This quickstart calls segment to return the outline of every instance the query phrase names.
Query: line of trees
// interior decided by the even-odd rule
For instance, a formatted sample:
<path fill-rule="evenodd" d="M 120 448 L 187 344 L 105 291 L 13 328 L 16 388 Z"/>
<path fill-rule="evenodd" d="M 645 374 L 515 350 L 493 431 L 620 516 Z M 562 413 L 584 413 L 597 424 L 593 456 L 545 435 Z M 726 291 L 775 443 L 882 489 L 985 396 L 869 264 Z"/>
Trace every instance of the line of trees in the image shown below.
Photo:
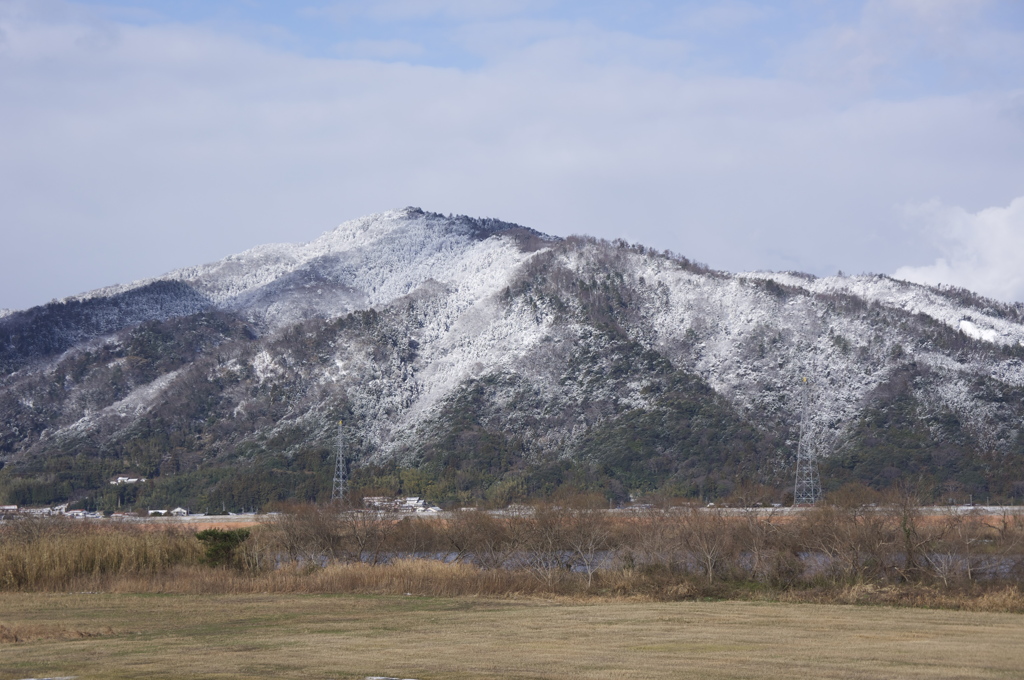
<path fill-rule="evenodd" d="M 693 506 L 653 507 L 630 512 L 609 512 L 588 496 L 557 505 L 514 506 L 502 511 L 457 510 L 444 519 L 403 517 L 378 509 L 356 509 L 340 512 L 333 506 L 296 506 L 260 528 L 239 552 L 240 567 L 260 570 L 290 562 L 315 568 L 336 562 L 358 562 L 375 565 L 409 557 L 472 564 L 481 569 L 525 571 L 550 587 L 563 579 L 582 579 L 588 588 L 599 586 L 603 575 L 626 572 L 653 581 L 749 582 L 778 587 L 797 587 L 818 584 L 878 584 L 923 583 L 946 588 L 980 582 L 1024 583 L 1024 517 L 1008 514 L 994 517 L 954 508 L 938 516 L 923 515 L 911 496 L 894 494 L 878 506 L 823 506 L 792 515 L 769 509 L 730 510 Z"/>

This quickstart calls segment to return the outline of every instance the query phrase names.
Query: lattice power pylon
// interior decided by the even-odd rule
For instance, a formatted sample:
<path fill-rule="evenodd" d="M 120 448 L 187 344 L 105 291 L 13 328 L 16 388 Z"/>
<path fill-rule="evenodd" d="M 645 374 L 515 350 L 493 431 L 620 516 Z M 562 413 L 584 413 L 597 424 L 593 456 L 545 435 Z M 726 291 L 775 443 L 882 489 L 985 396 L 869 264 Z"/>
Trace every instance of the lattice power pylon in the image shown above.
<path fill-rule="evenodd" d="M 810 446 L 807 422 L 810 384 L 808 378 L 804 377 L 803 382 L 801 400 L 801 416 L 799 430 L 794 493 L 794 506 L 813 505 L 821 498 L 821 487 L 815 447 Z"/>
<path fill-rule="evenodd" d="M 344 451 L 344 438 L 343 425 L 342 421 L 338 421 L 337 428 L 336 455 L 336 463 L 333 481 L 331 499 L 333 501 L 342 501 L 345 495 L 346 469 Z"/>

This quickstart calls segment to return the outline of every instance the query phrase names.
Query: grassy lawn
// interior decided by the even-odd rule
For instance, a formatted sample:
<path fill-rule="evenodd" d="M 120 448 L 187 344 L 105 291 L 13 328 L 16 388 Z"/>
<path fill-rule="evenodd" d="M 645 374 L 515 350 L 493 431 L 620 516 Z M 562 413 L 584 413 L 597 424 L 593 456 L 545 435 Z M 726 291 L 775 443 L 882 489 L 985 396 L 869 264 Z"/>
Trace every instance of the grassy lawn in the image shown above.
<path fill-rule="evenodd" d="M 796 678 L 1020 678 L 1024 672 L 1024 619 L 1023 615 L 874 607 L 722 602 L 651 603 L 627 601 L 588 602 L 333 595 L 215 595 L 37 594 L 0 593 L 0 679 L 74 675 L 80 678 L 362 678 L 373 674 L 428 680 L 459 678 Z"/>

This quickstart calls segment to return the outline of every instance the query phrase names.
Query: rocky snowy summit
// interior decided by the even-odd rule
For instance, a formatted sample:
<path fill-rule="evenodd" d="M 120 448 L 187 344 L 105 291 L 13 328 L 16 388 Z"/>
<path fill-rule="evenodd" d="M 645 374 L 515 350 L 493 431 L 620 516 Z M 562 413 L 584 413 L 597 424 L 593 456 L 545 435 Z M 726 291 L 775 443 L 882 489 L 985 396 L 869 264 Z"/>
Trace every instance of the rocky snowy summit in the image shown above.
<path fill-rule="evenodd" d="M 173 501 L 251 507 L 286 498 L 317 499 L 329 494 L 338 421 L 342 420 L 354 487 L 382 493 L 407 492 L 438 502 L 504 501 L 550 493 L 562 485 L 597 490 L 617 500 L 652 491 L 718 498 L 757 485 L 783 493 L 791 475 L 805 377 L 809 378 L 807 437 L 820 456 L 826 489 L 855 481 L 877 487 L 908 480 L 936 498 L 972 493 L 1010 500 L 1024 494 L 1024 310 L 958 289 L 924 287 L 883 276 L 815 277 L 794 273 L 724 273 L 643 246 L 578 237 L 559 239 L 497 220 L 444 216 L 409 208 L 352 220 L 308 243 L 263 245 L 222 260 L 0 316 L 0 500 L 25 504 L 87 499 L 96 504 Z M 105 484 L 107 477 L 132 472 L 151 480 L 137 489 Z"/>

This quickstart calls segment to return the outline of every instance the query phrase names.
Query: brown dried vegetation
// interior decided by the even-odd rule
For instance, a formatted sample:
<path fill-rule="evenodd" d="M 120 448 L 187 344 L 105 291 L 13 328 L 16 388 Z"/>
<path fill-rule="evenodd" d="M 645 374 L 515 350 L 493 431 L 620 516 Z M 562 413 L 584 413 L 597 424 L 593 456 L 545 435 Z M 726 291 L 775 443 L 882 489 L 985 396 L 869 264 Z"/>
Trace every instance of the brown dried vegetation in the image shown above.
<path fill-rule="evenodd" d="M 192 533 L 179 529 L 145 530 L 136 526 L 53 520 L 21 520 L 0 525 L 0 590 L 210 593 L 364 593 L 381 594 L 605 597 L 668 600 L 713 598 L 842 603 L 868 603 L 1024 612 L 1024 524 L 1020 515 L 988 516 L 954 510 L 938 517 L 923 517 L 910 497 L 894 497 L 876 507 L 828 505 L 789 515 L 770 510 L 727 510 L 681 506 L 612 513 L 582 502 L 509 509 L 501 512 L 457 511 L 444 518 L 403 517 L 376 510 L 345 511 L 323 506 L 299 506 L 261 523 L 235 551 L 228 567 L 214 568 L 202 564 L 203 548 Z"/>

